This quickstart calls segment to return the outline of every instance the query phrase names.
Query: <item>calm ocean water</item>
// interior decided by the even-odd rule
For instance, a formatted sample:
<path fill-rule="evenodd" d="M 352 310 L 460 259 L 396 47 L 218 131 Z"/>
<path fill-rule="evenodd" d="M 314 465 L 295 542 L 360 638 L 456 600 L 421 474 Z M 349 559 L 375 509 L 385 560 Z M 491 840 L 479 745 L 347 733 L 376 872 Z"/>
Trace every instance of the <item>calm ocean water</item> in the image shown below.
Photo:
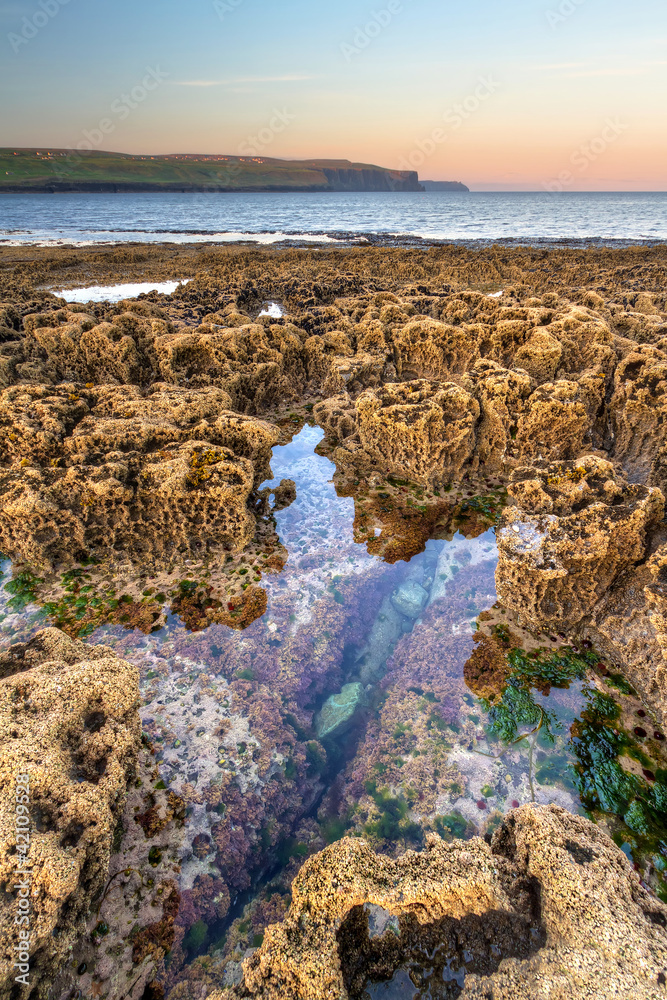
<path fill-rule="evenodd" d="M 494 241 L 531 243 L 597 241 L 616 243 L 667 241 L 667 193 L 451 193 L 429 192 L 422 193 L 216 194 L 0 194 L 0 245 L 33 243 L 168 242 L 301 242 L 326 243 L 330 241 L 413 242 L 421 241 Z"/>

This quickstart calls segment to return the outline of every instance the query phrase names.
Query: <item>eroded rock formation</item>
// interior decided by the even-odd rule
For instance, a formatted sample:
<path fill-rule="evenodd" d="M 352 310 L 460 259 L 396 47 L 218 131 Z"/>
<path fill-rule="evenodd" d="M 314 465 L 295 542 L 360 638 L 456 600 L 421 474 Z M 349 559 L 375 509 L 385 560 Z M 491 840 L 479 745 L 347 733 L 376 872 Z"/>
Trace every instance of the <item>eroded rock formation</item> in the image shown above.
<path fill-rule="evenodd" d="M 86 646 L 51 629 L 40 632 L 26 645 L 11 648 L 0 657 L 0 778 L 4 792 L 0 804 L 0 883 L 4 897 L 0 919 L 0 994 L 4 997 L 16 996 L 14 960 L 20 927 L 14 922 L 18 912 L 18 883 L 27 881 L 19 865 L 25 841 L 17 835 L 16 795 L 18 775 L 29 776 L 29 826 L 30 980 L 35 995 L 45 996 L 91 910 L 96 897 L 104 890 L 115 829 L 123 811 L 128 785 L 133 780 L 140 743 L 137 669 L 114 655 L 108 648 Z"/>
<path fill-rule="evenodd" d="M 548 982 L 550 997 L 572 1000 L 589 996 L 658 999 L 667 959 L 666 907 L 647 894 L 624 854 L 589 822 L 555 807 L 526 806 L 510 814 L 489 844 L 479 839 L 446 844 L 434 836 L 423 853 L 409 852 L 395 860 L 374 853 L 362 840 L 345 839 L 306 862 L 293 884 L 291 907 L 284 922 L 268 928 L 261 948 L 243 964 L 243 981 L 234 989 L 212 994 L 211 1000 L 261 997 L 265 1000 L 345 1000 L 361 996 L 368 981 L 390 978 L 401 967 L 422 979 L 434 968 L 466 971 L 461 998 L 535 998 Z"/>
<path fill-rule="evenodd" d="M 619 482 L 610 462 L 595 456 L 584 456 L 576 462 L 551 464 L 515 471 L 508 487 L 509 505 L 505 510 L 497 535 L 500 557 L 497 578 L 500 600 L 524 622 L 538 627 L 543 624 L 573 628 L 578 625 L 626 569 L 641 562 L 648 549 L 650 535 L 662 519 L 664 512 L 664 497 L 659 489 Z"/>
<path fill-rule="evenodd" d="M 585 456 L 577 461 L 516 470 L 508 487 L 510 499 L 498 531 L 499 562 L 496 579 L 501 602 L 527 626 L 575 629 L 596 645 L 627 678 L 663 721 L 667 720 L 667 648 L 665 640 L 667 606 L 664 597 L 666 542 L 664 528 L 664 496 L 659 488 L 628 484 L 610 462 L 596 456 Z"/>
<path fill-rule="evenodd" d="M 451 537 L 465 515 L 479 519 L 479 534 L 498 516 L 504 478 L 512 475 L 510 509 L 501 529 L 499 583 L 504 601 L 528 624 L 574 627 L 604 650 L 660 715 L 667 703 L 663 502 L 667 447 L 664 437 L 667 348 L 666 259 L 662 249 L 594 252 L 455 248 L 321 251 L 172 250 L 111 248 L 102 252 L 45 251 L 14 263 L 0 249 L 0 494 L 0 549 L 34 569 L 49 571 L 87 555 L 124 559 L 140 570 L 198 560 L 207 551 L 243 558 L 259 520 L 295 497 L 290 483 L 262 492 L 272 447 L 312 415 L 326 433 L 325 445 L 357 506 L 354 533 L 371 553 L 396 563 L 421 550 L 429 537 Z M 353 840 L 334 847 L 303 869 L 286 923 L 271 930 L 233 997 L 357 997 L 368 974 L 386 975 L 416 958 L 416 949 L 445 941 L 458 962 L 454 937 L 474 944 L 462 996 L 532 997 L 547 983 L 551 996 L 658 997 L 665 968 L 663 908 L 646 894 L 617 850 L 593 827 L 560 811 L 528 808 L 517 812 L 493 842 L 431 843 L 427 852 L 391 861 Z M 364 605 L 348 632 L 340 624 L 347 583 L 341 583 L 310 632 L 268 635 L 259 657 L 217 632 L 204 659 L 220 664 L 244 720 L 241 739 L 219 733 L 235 767 L 205 759 L 225 776 L 221 787 L 186 781 L 182 796 L 205 819 L 188 865 L 214 856 L 222 872 L 187 885 L 177 923 L 169 912 L 137 939 L 141 972 L 169 948 L 172 998 L 205 992 L 207 960 L 194 964 L 187 984 L 177 972 L 197 951 L 196 926 L 215 923 L 282 842 L 296 835 L 304 803 L 321 795 L 326 754 L 308 731 L 311 703 L 343 685 L 344 635 L 361 649 L 376 612 Z M 36 646 L 2 661 L 6 684 L 39 699 L 49 737 L 69 733 L 62 761 L 79 740 L 56 697 L 88 698 L 99 681 L 111 698 L 124 671 L 102 655 L 86 692 L 74 694 L 67 678 L 82 665 L 79 653 L 58 652 L 58 683 Z M 238 565 L 238 594 L 226 600 L 203 572 L 171 580 L 173 608 L 187 628 L 248 624 L 267 609 L 256 562 Z M 32 283 L 135 276 L 149 263 L 153 278 L 167 266 L 195 279 L 172 296 L 111 305 L 66 306 Z M 93 794 L 106 794 L 106 773 L 118 774 L 118 800 L 97 800 L 100 835 L 81 822 L 94 884 L 106 856 L 107 819 L 121 809 L 123 765 L 111 754 Z M 112 620 L 148 631 L 162 620 L 166 583 L 150 578 Z M 79 911 L 49 911 L 66 933 L 40 945 L 39 980 L 47 983 Z M 431 757 L 397 758 L 393 747 L 388 782 L 417 775 L 432 811 Z M 425 701 L 434 691 L 408 688 L 396 705 L 425 702 L 421 727 L 447 725 L 450 705 Z M 389 600 L 381 638 L 387 647 L 398 639 L 406 616 Z M 63 815 L 78 809 L 87 781 L 69 786 L 67 804 L 48 788 Z M 383 676 L 384 655 L 362 661 L 364 684 Z M 468 671 L 477 692 L 488 691 L 482 654 Z M 466 622 L 463 596 L 446 621 L 452 638 Z M 433 594 L 442 593 L 453 569 L 445 564 L 432 568 Z M 374 825 L 372 793 L 341 787 L 344 796 L 354 792 Z M 179 656 L 194 664 L 202 649 L 179 637 Z M 431 636 L 443 615 L 431 602 L 422 612 Z M 79 863 L 78 848 L 53 842 L 54 856 Z M 236 787 L 230 776 L 256 766 L 256 784 Z M 259 313 L 268 298 L 284 304 L 282 320 Z M 117 754 L 132 741 L 114 715 Z M 109 959 L 93 982 L 119 983 Z M 278 570 L 286 557 L 267 550 L 261 555 Z M 285 910 L 283 899 L 266 904 L 274 920 Z M 490 934 L 507 950 L 498 957 L 486 945 Z M 157 804 L 139 812 L 151 830 Z M 219 692 L 202 679 L 212 711 Z M 121 975 L 134 964 L 125 940 Z M 450 482 L 466 483 L 453 503 Z M 181 731 L 166 756 L 181 752 Z M 275 650 L 285 643 L 287 669 Z M 254 932 L 238 936 L 250 948 Z"/>
<path fill-rule="evenodd" d="M 255 534 L 255 519 L 248 503 L 256 485 L 269 474 L 270 449 L 278 439 L 278 431 L 268 423 L 231 412 L 229 396 L 220 389 L 187 390 L 157 383 L 147 393 L 132 386 L 88 388 L 66 384 L 55 387 L 23 385 L 4 390 L 0 399 L 3 510 L 0 516 L 0 544 L 4 552 L 39 569 L 83 557 L 121 553 L 135 561 L 159 565 L 172 560 L 175 553 L 205 551 L 212 546 L 226 546 L 232 551 L 241 551 Z"/>

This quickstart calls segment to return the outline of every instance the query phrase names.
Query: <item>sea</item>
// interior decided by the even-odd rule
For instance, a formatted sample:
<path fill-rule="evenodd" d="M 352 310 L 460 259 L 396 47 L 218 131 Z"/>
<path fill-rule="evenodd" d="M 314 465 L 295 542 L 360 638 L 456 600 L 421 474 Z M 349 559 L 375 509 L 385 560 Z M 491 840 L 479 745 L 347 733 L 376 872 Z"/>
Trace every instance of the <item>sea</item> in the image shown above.
<path fill-rule="evenodd" d="M 117 193 L 0 194 L 0 245 L 87 245 L 134 242 L 147 243 L 235 243 L 313 245 L 341 244 L 412 245 L 431 243 L 547 245 L 560 244 L 577 246 L 598 245 L 622 246 L 658 244 L 667 240 L 667 192 L 651 193 L 509 193 L 503 192 L 339 193 L 150 193 Z"/>

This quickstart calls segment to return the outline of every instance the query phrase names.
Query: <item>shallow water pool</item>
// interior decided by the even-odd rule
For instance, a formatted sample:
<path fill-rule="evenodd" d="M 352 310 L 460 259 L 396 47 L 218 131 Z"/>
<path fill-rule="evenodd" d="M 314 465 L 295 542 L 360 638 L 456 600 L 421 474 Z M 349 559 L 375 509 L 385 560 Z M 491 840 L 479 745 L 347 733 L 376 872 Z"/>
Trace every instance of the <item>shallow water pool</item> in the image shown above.
<path fill-rule="evenodd" d="M 54 290 L 52 293 L 72 303 L 109 302 L 114 303 L 133 298 L 152 291 L 171 296 L 181 284 L 187 284 L 187 281 L 171 281 L 169 282 L 156 282 L 128 283 L 105 286 L 97 285 L 84 288 Z"/>

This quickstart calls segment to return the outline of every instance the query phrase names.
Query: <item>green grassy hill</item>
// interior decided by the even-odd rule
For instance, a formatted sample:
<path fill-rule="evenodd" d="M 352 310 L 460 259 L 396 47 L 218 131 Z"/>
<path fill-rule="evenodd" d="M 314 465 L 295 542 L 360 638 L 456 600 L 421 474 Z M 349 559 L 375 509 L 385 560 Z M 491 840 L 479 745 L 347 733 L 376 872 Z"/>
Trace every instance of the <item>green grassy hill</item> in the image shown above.
<path fill-rule="evenodd" d="M 124 154 L 99 151 L 75 151 L 56 149 L 0 149 L 0 191 L 11 192 L 36 191 L 306 191 L 421 191 L 416 172 L 390 170 L 376 166 L 333 160 L 286 161 L 258 156 L 246 157 L 215 155 L 179 155 L 157 156 Z"/>

